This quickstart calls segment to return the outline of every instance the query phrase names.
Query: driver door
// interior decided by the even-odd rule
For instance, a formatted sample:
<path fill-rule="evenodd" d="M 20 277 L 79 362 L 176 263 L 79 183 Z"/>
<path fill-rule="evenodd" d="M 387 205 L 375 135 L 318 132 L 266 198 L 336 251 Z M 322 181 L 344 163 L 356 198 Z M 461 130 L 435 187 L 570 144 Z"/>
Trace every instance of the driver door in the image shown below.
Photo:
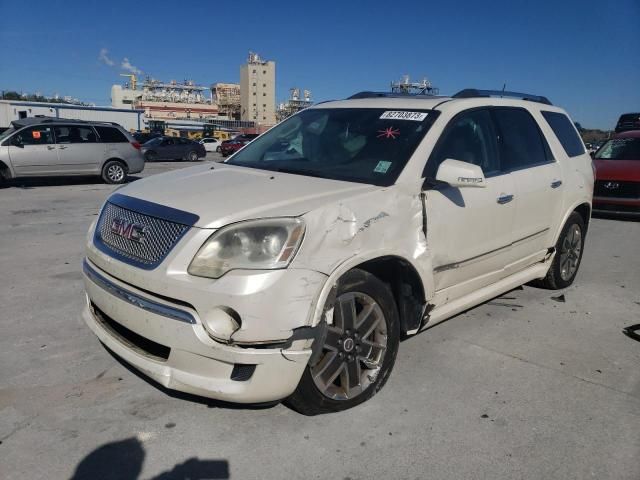
<path fill-rule="evenodd" d="M 166 137 L 162 139 L 161 145 L 157 149 L 158 159 L 163 160 L 171 160 L 176 158 L 176 151 L 175 138 Z"/>
<path fill-rule="evenodd" d="M 425 171 L 426 178 L 435 178 L 439 165 L 446 159 L 454 159 L 480 166 L 485 176 L 485 187 L 452 187 L 448 185 L 440 185 L 426 191 L 427 236 L 434 270 L 435 294 L 445 302 L 458 298 L 505 277 L 505 266 L 511 262 L 512 234 L 515 219 L 514 182 L 510 175 L 501 173 L 497 143 L 497 136 L 489 109 L 475 109 L 460 113 L 449 122 L 428 161 Z"/>
<path fill-rule="evenodd" d="M 52 127 L 43 125 L 26 128 L 15 134 L 11 139 L 8 147 L 9 157 L 17 176 L 41 175 L 61 173 L 60 170 L 58 152 L 56 148 Z"/>

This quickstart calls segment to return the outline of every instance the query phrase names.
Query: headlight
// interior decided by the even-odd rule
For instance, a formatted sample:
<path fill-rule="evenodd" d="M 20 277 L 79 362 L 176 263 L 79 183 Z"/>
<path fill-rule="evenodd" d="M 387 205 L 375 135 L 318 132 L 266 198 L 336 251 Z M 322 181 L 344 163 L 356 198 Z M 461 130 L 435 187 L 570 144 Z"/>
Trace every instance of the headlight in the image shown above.
<path fill-rule="evenodd" d="M 223 228 L 211 235 L 195 256 L 188 269 L 189 273 L 196 276 L 215 278 L 219 278 L 227 272 L 234 269 L 278 269 L 287 267 L 294 256 L 302 240 L 305 228 L 302 220 L 295 218 L 278 218 L 273 219 L 246 221 Z"/>

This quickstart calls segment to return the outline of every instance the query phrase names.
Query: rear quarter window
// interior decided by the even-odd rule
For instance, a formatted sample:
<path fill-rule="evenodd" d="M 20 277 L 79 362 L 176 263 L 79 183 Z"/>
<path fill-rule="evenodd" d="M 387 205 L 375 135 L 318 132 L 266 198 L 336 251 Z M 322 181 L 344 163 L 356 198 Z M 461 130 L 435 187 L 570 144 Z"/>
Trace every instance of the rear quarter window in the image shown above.
<path fill-rule="evenodd" d="M 560 142 L 567 155 L 570 157 L 575 157 L 585 153 L 584 145 L 570 119 L 562 113 L 546 111 L 542 111 L 541 113 L 549 125 Z"/>
<path fill-rule="evenodd" d="M 127 137 L 119 130 L 113 127 L 95 126 L 96 131 L 97 131 L 101 141 L 105 143 L 128 143 L 129 141 Z"/>

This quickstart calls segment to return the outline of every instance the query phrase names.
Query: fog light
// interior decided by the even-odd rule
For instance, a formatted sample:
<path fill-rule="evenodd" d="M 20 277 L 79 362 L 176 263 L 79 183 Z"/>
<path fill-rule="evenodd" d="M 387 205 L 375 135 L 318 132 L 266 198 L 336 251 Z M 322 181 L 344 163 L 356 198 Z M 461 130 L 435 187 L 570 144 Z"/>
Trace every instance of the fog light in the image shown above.
<path fill-rule="evenodd" d="M 203 321 L 203 325 L 208 334 L 215 340 L 229 341 L 233 333 L 240 329 L 242 324 L 239 314 L 230 307 L 222 306 L 214 309 L 204 316 Z"/>

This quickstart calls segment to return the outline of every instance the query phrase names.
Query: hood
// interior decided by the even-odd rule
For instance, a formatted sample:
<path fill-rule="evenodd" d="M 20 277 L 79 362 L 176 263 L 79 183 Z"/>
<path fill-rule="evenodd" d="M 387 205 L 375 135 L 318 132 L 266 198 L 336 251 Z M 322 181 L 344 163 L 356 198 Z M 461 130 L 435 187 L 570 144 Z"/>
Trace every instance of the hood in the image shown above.
<path fill-rule="evenodd" d="M 596 180 L 608 180 L 631 181 L 640 182 L 640 160 L 606 160 L 594 159 L 594 164 L 596 168 Z"/>
<path fill-rule="evenodd" d="M 144 200 L 195 214 L 200 217 L 194 226 L 202 228 L 217 228 L 233 222 L 250 219 L 280 216 L 298 216 L 325 204 L 338 201 L 354 195 L 379 189 L 379 187 L 369 185 L 226 165 L 225 164 L 207 164 L 151 176 L 118 189 L 117 193 Z"/>

